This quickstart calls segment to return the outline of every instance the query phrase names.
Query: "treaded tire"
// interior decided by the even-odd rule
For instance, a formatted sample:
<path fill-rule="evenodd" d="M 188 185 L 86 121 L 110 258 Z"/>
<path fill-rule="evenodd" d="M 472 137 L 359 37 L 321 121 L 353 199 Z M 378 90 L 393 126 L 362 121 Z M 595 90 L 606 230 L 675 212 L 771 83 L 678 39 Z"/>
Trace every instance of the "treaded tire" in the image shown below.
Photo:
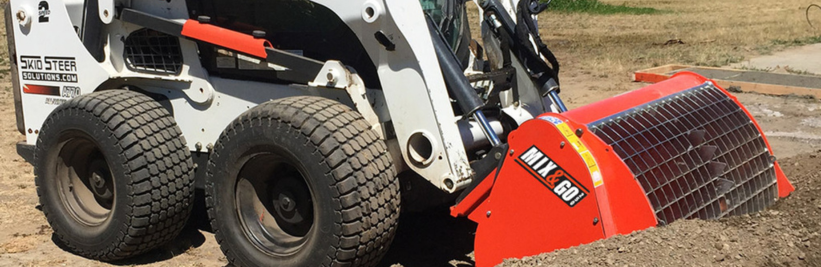
<path fill-rule="evenodd" d="M 244 113 L 228 126 L 216 144 L 208 165 L 206 179 L 206 201 L 209 216 L 216 238 L 228 260 L 236 266 L 374 266 L 379 262 L 393 240 L 400 209 L 399 185 L 386 145 L 369 127 L 360 114 L 337 102 L 320 97 L 298 96 L 266 102 Z M 298 174 L 310 193 L 312 208 L 303 208 L 303 218 L 312 218 L 310 229 L 297 234 L 287 230 L 287 224 L 277 221 L 268 224 L 269 236 L 254 234 L 253 228 L 271 221 L 265 216 L 276 217 L 277 211 L 256 209 L 250 216 L 245 216 L 243 183 L 273 183 Z M 278 242 L 286 238 L 268 238 L 274 231 L 295 241 L 288 245 L 279 246 Z M 259 193 L 261 187 L 254 187 L 260 202 L 264 199 L 282 200 L 273 193 L 266 198 Z M 260 176 L 265 182 L 251 182 L 251 176 Z M 306 201 L 297 199 L 297 206 Z M 288 166 L 293 171 L 281 171 Z M 285 167 L 267 167 L 273 165 Z"/>
<path fill-rule="evenodd" d="M 152 99 L 140 93 L 122 90 L 107 90 L 77 97 L 57 107 L 46 120 L 40 132 L 35 150 L 35 180 L 43 211 L 56 236 L 72 252 L 85 257 L 105 261 L 124 259 L 150 250 L 173 239 L 184 226 L 191 211 L 193 196 L 193 163 L 181 131 L 167 110 Z"/>

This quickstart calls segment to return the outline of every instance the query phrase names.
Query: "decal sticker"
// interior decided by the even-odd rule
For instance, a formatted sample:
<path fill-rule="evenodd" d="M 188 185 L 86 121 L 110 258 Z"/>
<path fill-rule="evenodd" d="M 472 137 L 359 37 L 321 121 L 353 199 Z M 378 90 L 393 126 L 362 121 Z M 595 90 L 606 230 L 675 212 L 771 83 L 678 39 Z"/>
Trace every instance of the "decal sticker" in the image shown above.
<path fill-rule="evenodd" d="M 78 81 L 76 60 L 72 57 L 54 57 L 28 56 L 22 55 L 20 58 L 21 75 L 23 80 L 36 81 L 72 83 L 77 83 Z"/>
<path fill-rule="evenodd" d="M 553 123 L 568 140 L 571 145 L 583 159 L 587 165 L 593 181 L 594 187 L 598 187 L 603 185 L 602 176 L 595 159 L 581 140 L 577 137 L 572 129 L 565 122 L 558 118 L 550 116 L 543 116 L 538 118 Z"/>
<path fill-rule="evenodd" d="M 549 122 L 550 122 L 554 124 L 558 124 L 563 123 L 560 119 L 555 117 L 549 116 L 543 116 L 538 118 Z"/>
<path fill-rule="evenodd" d="M 61 93 L 61 97 L 66 98 L 73 98 L 79 96 L 81 92 L 80 87 L 72 86 L 64 86 L 62 91 Z"/>
<path fill-rule="evenodd" d="M 81 91 L 79 87 L 73 86 L 64 86 L 61 91 L 59 86 L 55 86 L 24 84 L 23 89 L 23 93 L 30 94 L 34 94 L 52 96 L 56 97 L 49 97 L 45 98 L 45 105 L 59 105 L 66 102 L 69 99 L 79 96 Z"/>
<path fill-rule="evenodd" d="M 49 18 L 50 14 L 49 5 L 47 1 L 40 1 L 38 5 L 39 24 L 40 23 L 45 23 L 49 22 Z"/>
<path fill-rule="evenodd" d="M 561 167 L 554 162 L 534 145 L 514 160 L 558 197 L 569 206 L 573 207 L 585 198 L 589 194 L 589 190 L 586 188 Z"/>
<path fill-rule="evenodd" d="M 68 101 L 67 99 L 55 98 L 49 97 L 45 99 L 45 104 L 48 105 L 59 105 L 64 103 Z"/>
<path fill-rule="evenodd" d="M 68 82 L 77 83 L 77 74 L 61 74 L 51 73 L 33 72 L 29 72 L 23 71 L 22 76 L 23 80 L 37 81 L 56 82 Z"/>
<path fill-rule="evenodd" d="M 56 86 L 35 85 L 29 84 L 24 84 L 23 89 L 23 93 L 31 94 L 50 95 L 56 96 L 60 96 L 60 88 Z"/>

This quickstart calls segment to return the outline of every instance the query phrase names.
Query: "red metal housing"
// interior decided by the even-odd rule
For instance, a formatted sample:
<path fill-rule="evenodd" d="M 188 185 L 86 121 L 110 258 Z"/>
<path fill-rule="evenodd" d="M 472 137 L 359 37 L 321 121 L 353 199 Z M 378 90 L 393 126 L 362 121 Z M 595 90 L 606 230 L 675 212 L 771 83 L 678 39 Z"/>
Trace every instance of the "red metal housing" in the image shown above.
<path fill-rule="evenodd" d="M 452 209 L 452 216 L 465 216 L 478 223 L 475 242 L 476 266 L 492 266 L 507 258 L 517 258 L 574 246 L 671 222 L 680 218 L 700 218 L 707 219 L 758 211 L 773 203 L 777 197 L 785 197 L 794 190 L 772 155 L 760 128 L 749 113 L 734 97 L 705 78 L 693 73 L 680 73 L 668 80 L 561 114 L 548 113 L 524 123 L 507 137 L 510 149 L 500 169 L 493 172 Z"/>

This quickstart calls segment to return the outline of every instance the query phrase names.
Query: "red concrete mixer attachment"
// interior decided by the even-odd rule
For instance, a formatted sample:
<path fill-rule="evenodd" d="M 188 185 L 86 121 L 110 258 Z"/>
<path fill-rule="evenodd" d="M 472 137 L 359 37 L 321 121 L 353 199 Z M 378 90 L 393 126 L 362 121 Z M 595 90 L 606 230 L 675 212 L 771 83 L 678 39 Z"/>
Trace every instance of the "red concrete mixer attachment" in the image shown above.
<path fill-rule="evenodd" d="M 711 219 L 760 211 L 794 190 L 780 168 L 760 128 L 748 112 L 733 96 L 707 79 L 692 73 L 681 73 L 666 81 L 560 114 L 548 113 L 525 123 L 508 136 L 509 149 L 503 156 L 501 167 L 496 168 L 452 208 L 452 216 L 466 216 L 479 223 L 474 244 L 477 266 L 492 266 L 507 258 L 521 257 L 579 245 L 615 235 L 667 224 L 679 219 Z"/>

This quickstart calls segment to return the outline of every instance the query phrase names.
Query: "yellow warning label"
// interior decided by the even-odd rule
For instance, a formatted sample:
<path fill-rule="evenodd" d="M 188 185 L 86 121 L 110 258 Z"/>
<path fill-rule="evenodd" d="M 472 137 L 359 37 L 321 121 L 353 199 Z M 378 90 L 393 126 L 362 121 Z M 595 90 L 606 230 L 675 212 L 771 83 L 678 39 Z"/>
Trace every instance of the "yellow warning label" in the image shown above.
<path fill-rule="evenodd" d="M 592 155 L 589 151 L 585 151 L 580 153 L 581 156 L 584 160 L 589 168 L 591 168 L 597 166 L 595 160 Z"/>
<path fill-rule="evenodd" d="M 598 187 L 602 185 L 603 183 L 601 172 L 600 172 L 598 167 L 595 163 L 595 160 L 593 159 L 594 166 L 590 167 L 589 168 L 594 185 L 594 187 Z M 592 159 L 592 155 L 590 158 Z"/>
<path fill-rule="evenodd" d="M 604 184 L 603 183 L 603 182 L 601 173 L 598 171 L 596 171 L 592 173 L 592 178 L 594 183 L 594 187 L 598 187 Z"/>
<path fill-rule="evenodd" d="M 568 125 L 562 122 L 563 123 L 559 124 L 556 125 L 565 137 L 570 138 L 571 136 L 575 136 L 575 135 Z"/>
<path fill-rule="evenodd" d="M 577 151 L 581 152 L 588 151 L 588 150 L 579 138 L 573 138 L 577 140 L 572 141 L 572 144 Z M 575 137 L 575 135 L 573 136 Z"/>
<path fill-rule="evenodd" d="M 576 152 L 582 157 L 588 168 L 595 188 L 603 185 L 602 175 L 595 159 L 583 142 L 577 137 L 572 129 L 565 122 L 553 117 L 543 117 L 542 119 L 553 123 L 568 140 Z"/>

